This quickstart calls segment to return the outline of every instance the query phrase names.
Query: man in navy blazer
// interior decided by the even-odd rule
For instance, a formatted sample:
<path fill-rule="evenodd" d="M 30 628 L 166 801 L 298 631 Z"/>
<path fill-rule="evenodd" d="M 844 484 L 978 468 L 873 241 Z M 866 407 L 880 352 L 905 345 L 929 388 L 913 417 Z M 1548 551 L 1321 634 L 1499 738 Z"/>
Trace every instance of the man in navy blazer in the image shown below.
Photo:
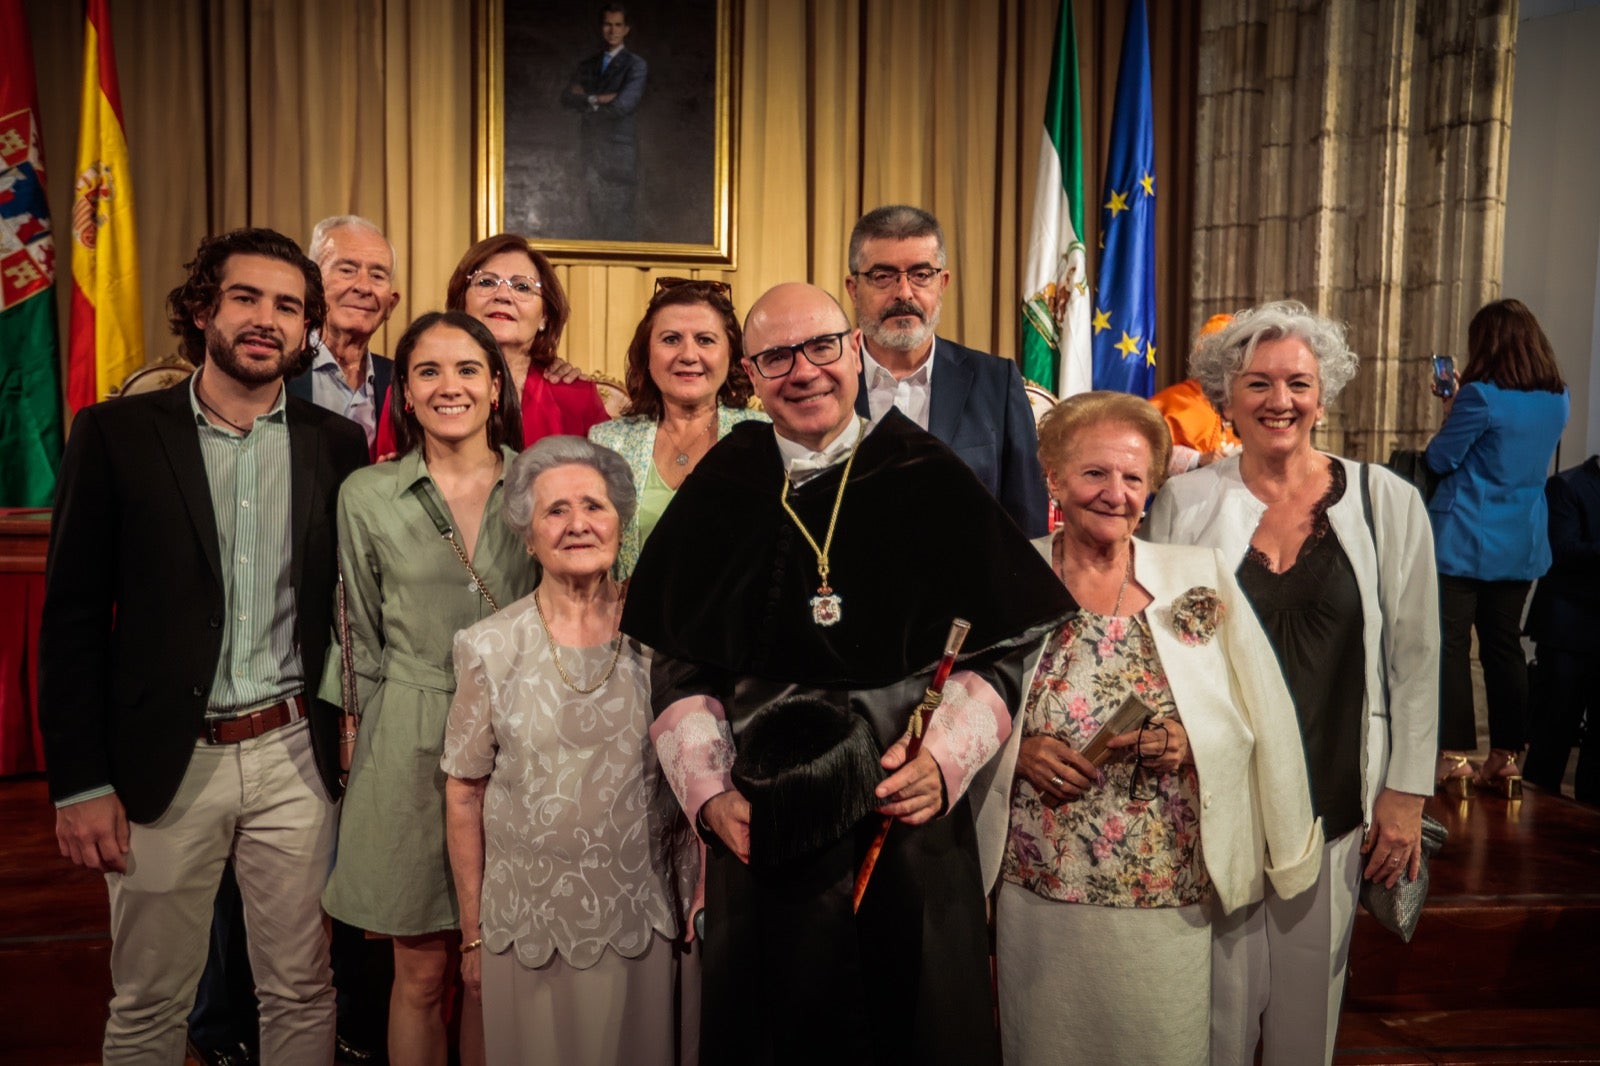
<path fill-rule="evenodd" d="M 863 338 L 861 386 L 856 405 L 858 413 L 877 421 L 893 405 L 957 453 L 1029 538 L 1047 533 L 1047 495 L 1040 465 L 1034 419 L 1016 362 L 964 347 L 936 335 L 943 294 L 950 281 L 942 229 L 934 216 L 918 207 L 890 204 L 863 215 L 851 232 L 847 286 Z"/>
<path fill-rule="evenodd" d="M 642 98 L 647 77 L 647 65 L 643 58 L 623 47 L 630 28 L 624 6 L 612 2 L 601 9 L 603 50 L 579 62 L 561 101 L 563 106 L 580 111 L 580 147 L 588 205 L 588 227 L 583 236 L 593 239 L 636 240 L 637 145 L 636 112 Z"/>
<path fill-rule="evenodd" d="M 1571 750 L 1588 716 L 1587 733 L 1582 745 L 1574 783 L 1577 800 L 1600 804 L 1600 685 L 1600 456 L 1592 456 L 1582 464 L 1549 477 L 1544 489 L 1549 511 L 1548 535 L 1553 558 L 1551 569 L 1538 583 L 1525 628 L 1537 647 L 1536 689 L 1530 724 L 1530 743 L 1523 776 L 1531 783 L 1559 793 Z"/>
<path fill-rule="evenodd" d="M 326 218 L 315 225 L 306 254 L 321 270 L 328 311 L 326 321 L 311 345 L 312 358 L 307 372 L 288 380 L 288 393 L 357 422 L 364 430 L 370 450 L 392 375 L 392 360 L 370 351 L 370 342 L 402 299 L 394 285 L 395 253 L 392 245 L 375 223 L 354 214 Z"/>

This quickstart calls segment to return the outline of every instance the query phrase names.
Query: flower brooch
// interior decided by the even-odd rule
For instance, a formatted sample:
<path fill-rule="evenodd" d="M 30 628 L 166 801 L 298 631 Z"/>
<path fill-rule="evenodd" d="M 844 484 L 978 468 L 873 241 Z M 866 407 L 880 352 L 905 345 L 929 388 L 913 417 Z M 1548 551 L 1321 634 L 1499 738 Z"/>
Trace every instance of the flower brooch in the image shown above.
<path fill-rule="evenodd" d="M 1172 625 L 1179 639 L 1187 645 L 1196 646 L 1208 643 L 1225 616 L 1225 607 L 1215 589 L 1197 586 L 1186 591 L 1174 600 L 1171 609 Z"/>

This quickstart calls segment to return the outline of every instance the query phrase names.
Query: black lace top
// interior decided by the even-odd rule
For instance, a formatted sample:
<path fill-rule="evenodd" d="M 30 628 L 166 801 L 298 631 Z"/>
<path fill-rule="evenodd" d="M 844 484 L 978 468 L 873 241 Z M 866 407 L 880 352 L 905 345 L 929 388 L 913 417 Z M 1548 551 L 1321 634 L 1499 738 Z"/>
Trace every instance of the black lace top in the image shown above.
<path fill-rule="evenodd" d="M 1364 712 L 1365 660 L 1361 598 L 1352 567 L 1329 523 L 1326 511 L 1343 497 L 1347 484 L 1342 463 L 1330 459 L 1330 486 L 1313 507 L 1312 530 L 1292 564 L 1281 573 L 1273 572 L 1265 555 L 1252 545 L 1236 573 L 1275 650 L 1293 700 L 1304 743 L 1315 813 L 1324 820 L 1324 835 L 1330 841 L 1362 824 L 1361 767 L 1361 717 Z"/>

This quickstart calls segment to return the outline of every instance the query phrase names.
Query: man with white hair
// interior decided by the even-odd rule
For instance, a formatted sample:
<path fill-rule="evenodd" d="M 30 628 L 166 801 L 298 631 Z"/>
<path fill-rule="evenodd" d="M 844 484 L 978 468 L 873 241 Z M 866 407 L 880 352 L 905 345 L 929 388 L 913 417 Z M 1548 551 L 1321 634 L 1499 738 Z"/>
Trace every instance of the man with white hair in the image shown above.
<path fill-rule="evenodd" d="M 1016 362 L 963 346 L 936 335 L 944 293 L 951 280 L 942 230 L 935 216 L 915 206 L 893 205 L 876 208 L 857 221 L 849 240 L 847 287 L 863 339 L 861 385 L 855 410 L 877 422 L 893 406 L 951 448 L 973 471 L 1029 537 L 1047 532 L 1047 499 L 1042 470 L 1038 461 L 1035 423 Z"/>
<path fill-rule="evenodd" d="M 314 226 L 307 254 L 320 268 L 328 304 L 328 318 L 316 340 L 310 370 L 289 382 L 289 392 L 361 424 L 371 448 L 392 373 L 392 361 L 370 351 L 371 340 L 397 306 L 402 295 L 394 286 L 395 251 L 391 243 L 374 223 L 355 214 L 325 218 Z"/>

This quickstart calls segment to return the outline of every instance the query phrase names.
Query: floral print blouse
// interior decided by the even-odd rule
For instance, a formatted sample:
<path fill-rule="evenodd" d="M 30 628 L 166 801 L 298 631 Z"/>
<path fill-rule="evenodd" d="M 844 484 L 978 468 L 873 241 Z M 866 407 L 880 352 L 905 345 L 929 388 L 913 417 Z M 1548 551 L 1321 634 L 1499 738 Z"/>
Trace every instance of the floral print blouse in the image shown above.
<path fill-rule="evenodd" d="M 1175 907 L 1206 901 L 1211 889 L 1201 854 L 1197 776 L 1193 765 L 1156 778 L 1153 800 L 1132 799 L 1133 761 L 1116 757 L 1103 766 L 1107 783 L 1073 802 L 1051 807 L 1020 774 L 1013 785 L 1009 838 L 1001 876 L 1048 899 L 1117 907 Z M 1023 736 L 1052 735 L 1080 751 L 1129 695 L 1135 695 L 1164 716 L 1177 720 L 1177 711 L 1144 614 L 1118 618 L 1083 612 L 1063 625 L 1047 645 L 1029 692 Z"/>

